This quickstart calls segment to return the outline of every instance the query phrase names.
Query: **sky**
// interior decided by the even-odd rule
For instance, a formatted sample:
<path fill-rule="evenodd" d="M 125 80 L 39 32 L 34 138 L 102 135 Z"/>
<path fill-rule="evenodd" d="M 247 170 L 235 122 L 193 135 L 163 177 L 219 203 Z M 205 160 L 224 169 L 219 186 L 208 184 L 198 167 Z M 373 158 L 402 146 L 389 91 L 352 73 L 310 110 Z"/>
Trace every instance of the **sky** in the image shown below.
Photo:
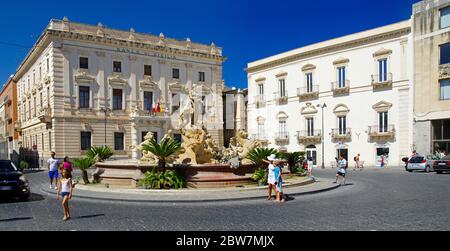
<path fill-rule="evenodd" d="M 213 43 L 223 48 L 223 52 L 227 59 L 223 68 L 223 77 L 228 87 L 247 88 L 247 76 L 245 69 L 248 63 L 280 53 L 318 42 L 410 19 L 412 12 L 412 5 L 419 0 L 383 0 L 371 1 L 351 0 L 329 1 L 278 0 L 274 1 L 264 0 L 176 0 L 118 1 L 114 0 L 104 1 L 85 0 L 69 1 L 35 1 L 23 0 L 21 1 L 2 1 L 0 11 L 0 85 L 6 82 L 11 74 L 14 74 L 17 68 L 52 18 L 62 19 L 65 15 L 72 21 L 96 25 L 99 21 L 107 27 L 128 30 L 132 27 L 138 32 L 149 33 L 158 35 L 162 32 L 168 37 L 180 39 L 190 38 L 194 42 L 209 44 Z"/>

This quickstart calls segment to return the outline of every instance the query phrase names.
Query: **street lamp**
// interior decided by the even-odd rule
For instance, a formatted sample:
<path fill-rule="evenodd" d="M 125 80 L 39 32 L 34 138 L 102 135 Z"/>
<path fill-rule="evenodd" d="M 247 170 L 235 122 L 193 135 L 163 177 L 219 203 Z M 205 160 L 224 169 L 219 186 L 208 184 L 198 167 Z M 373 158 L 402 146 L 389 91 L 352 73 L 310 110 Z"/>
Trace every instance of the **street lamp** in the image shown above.
<path fill-rule="evenodd" d="M 324 108 L 328 108 L 327 107 L 326 103 L 322 104 L 324 105 L 318 104 L 317 107 L 322 109 L 322 169 L 325 169 L 325 161 L 324 154 L 325 138 L 324 138 L 325 136 L 324 131 L 325 133 L 324 124 Z"/>
<path fill-rule="evenodd" d="M 105 148 L 107 145 L 107 113 L 111 111 L 111 110 L 112 109 L 104 107 L 106 108 L 101 108 L 101 112 L 105 113 L 104 120 L 104 132 Z"/>

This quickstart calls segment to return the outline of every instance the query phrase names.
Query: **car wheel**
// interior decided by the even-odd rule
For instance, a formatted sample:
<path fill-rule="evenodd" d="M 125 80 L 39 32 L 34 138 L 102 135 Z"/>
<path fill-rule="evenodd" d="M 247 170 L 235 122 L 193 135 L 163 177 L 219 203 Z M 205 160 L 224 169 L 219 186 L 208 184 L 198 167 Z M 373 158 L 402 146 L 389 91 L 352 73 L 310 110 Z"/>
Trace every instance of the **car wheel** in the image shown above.
<path fill-rule="evenodd" d="M 430 173 L 430 166 L 427 166 L 425 170 L 426 173 Z"/>
<path fill-rule="evenodd" d="M 441 171 L 437 171 L 437 174 L 443 174 L 443 172 Z"/>

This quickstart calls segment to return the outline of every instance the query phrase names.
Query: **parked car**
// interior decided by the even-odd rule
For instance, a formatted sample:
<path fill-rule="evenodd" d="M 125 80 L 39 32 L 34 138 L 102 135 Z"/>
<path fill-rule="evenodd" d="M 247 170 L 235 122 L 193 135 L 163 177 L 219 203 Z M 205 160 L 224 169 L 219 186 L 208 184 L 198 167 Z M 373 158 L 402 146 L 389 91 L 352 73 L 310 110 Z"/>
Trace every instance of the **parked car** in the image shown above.
<path fill-rule="evenodd" d="M 406 171 L 410 172 L 417 171 L 424 171 L 428 173 L 430 172 L 434 172 L 434 163 L 440 159 L 435 156 L 431 155 L 426 156 L 422 155 L 418 155 L 413 157 L 408 161 L 406 168 Z"/>
<path fill-rule="evenodd" d="M 0 197 L 10 198 L 14 198 L 16 197 L 23 201 L 25 201 L 29 199 L 31 193 L 28 181 L 23 173 L 19 171 L 17 167 L 9 160 L 0 160 Z"/>
<path fill-rule="evenodd" d="M 450 172 L 450 155 L 447 155 L 438 161 L 434 162 L 434 166 L 433 167 L 435 171 L 439 174 L 441 174 L 444 172 Z"/>

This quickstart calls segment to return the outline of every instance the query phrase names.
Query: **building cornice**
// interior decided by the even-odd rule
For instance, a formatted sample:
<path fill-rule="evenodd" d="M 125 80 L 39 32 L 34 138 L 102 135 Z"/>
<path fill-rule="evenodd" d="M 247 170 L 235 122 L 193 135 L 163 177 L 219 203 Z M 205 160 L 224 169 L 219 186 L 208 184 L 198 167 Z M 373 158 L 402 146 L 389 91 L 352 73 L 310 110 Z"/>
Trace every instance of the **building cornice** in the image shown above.
<path fill-rule="evenodd" d="M 295 53 L 296 50 L 291 52 L 293 55 L 289 55 L 290 51 L 286 53 L 286 56 L 282 57 L 283 53 L 277 56 L 274 56 L 275 60 L 270 60 L 270 58 L 261 60 L 259 61 L 264 61 L 260 64 L 258 64 L 258 61 L 250 64 L 248 68 L 246 69 L 249 74 L 269 69 L 278 66 L 298 61 L 312 57 L 320 55 L 334 52 L 351 48 L 365 45 L 387 40 L 392 39 L 398 38 L 406 35 L 411 32 L 411 27 L 408 22 L 408 25 L 402 24 L 397 24 L 403 27 L 392 30 L 368 36 L 362 36 L 359 38 L 348 41 L 332 43 L 334 40 L 327 41 L 322 43 L 330 43 L 329 45 L 321 46 L 318 44 L 309 46 L 305 47 L 305 51 L 302 50 L 303 48 L 298 49 L 299 53 Z M 307 50 L 308 47 L 312 48 L 317 47 L 316 49 Z M 334 39 L 336 40 L 345 39 L 343 38 Z"/>

